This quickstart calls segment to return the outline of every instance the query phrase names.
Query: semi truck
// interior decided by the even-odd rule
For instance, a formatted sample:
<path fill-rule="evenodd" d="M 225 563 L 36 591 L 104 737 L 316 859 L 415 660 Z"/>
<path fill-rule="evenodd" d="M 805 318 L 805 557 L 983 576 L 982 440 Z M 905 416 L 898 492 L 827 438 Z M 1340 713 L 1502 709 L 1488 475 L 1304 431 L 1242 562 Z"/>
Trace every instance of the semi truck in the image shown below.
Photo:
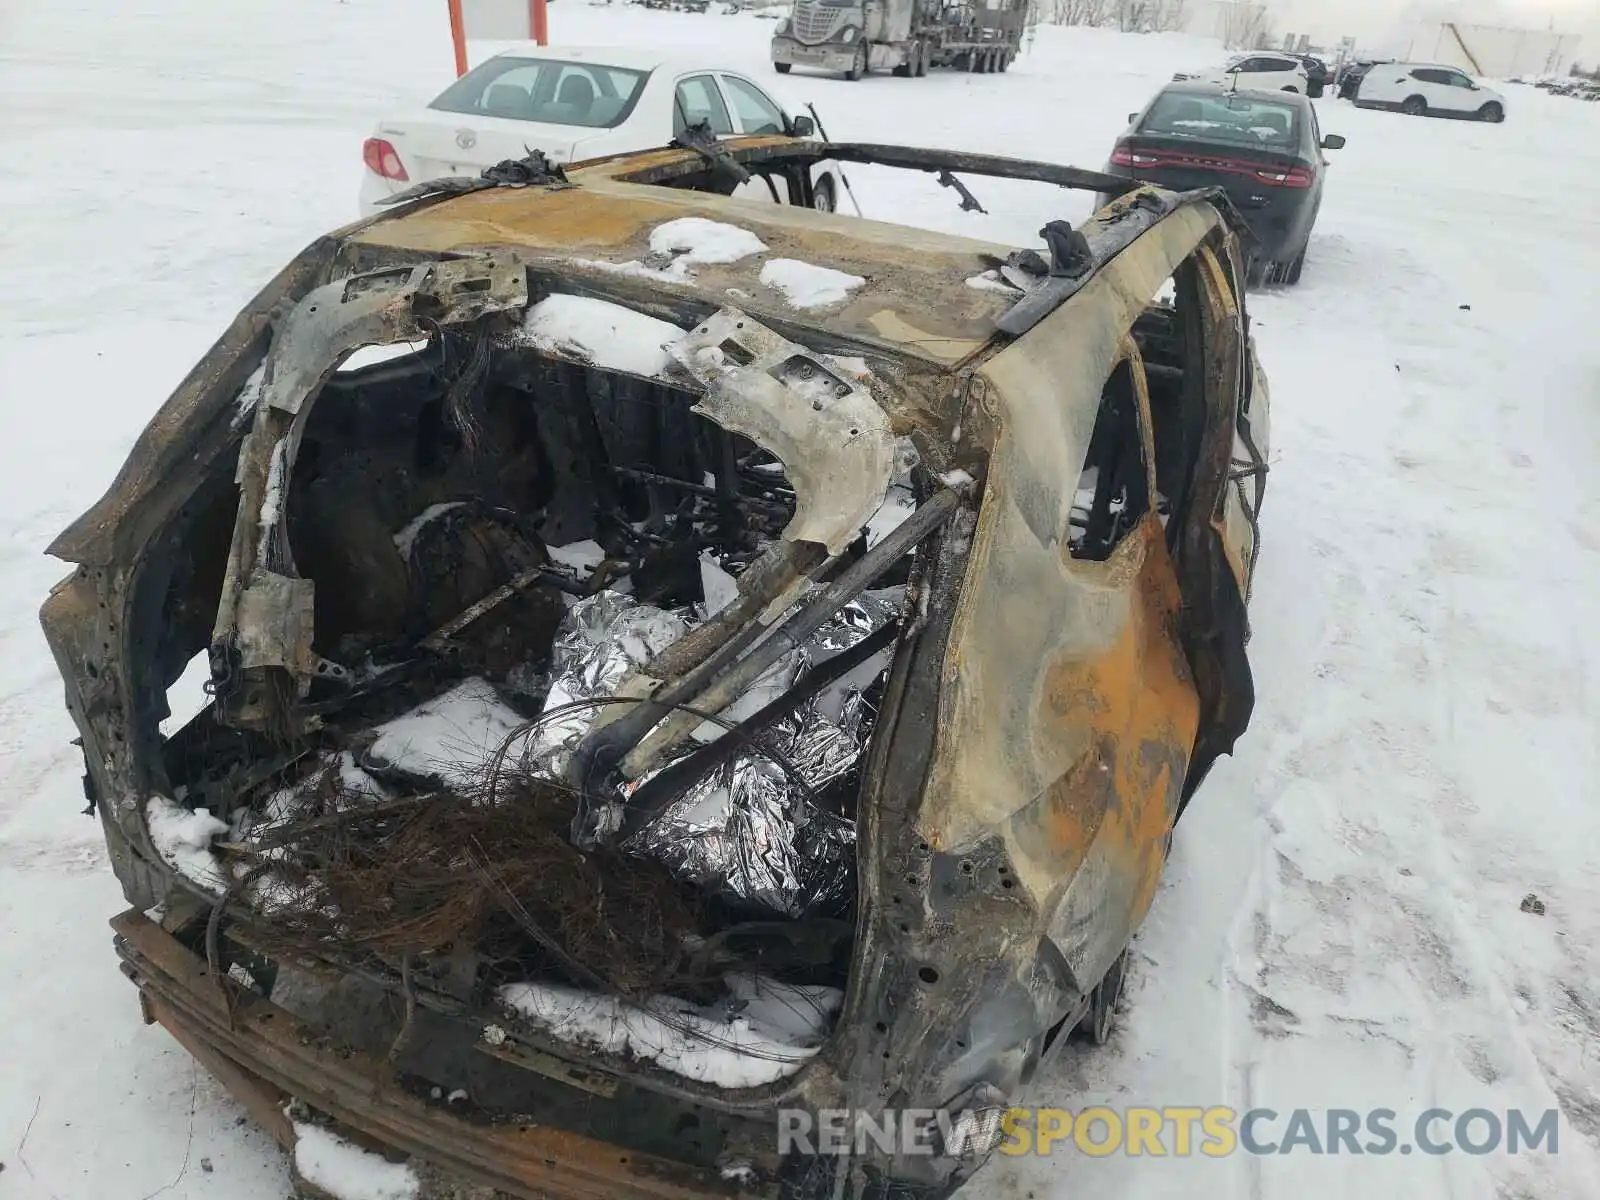
<path fill-rule="evenodd" d="M 977 73 L 1005 71 L 1020 51 L 1024 32 L 1032 18 L 1032 0 L 794 0 L 790 14 L 781 20 L 771 41 L 771 58 L 778 73 L 788 73 L 796 65 L 838 72 L 853 81 L 873 71 L 888 70 L 902 77 L 923 76 L 930 67 L 949 66 Z"/>

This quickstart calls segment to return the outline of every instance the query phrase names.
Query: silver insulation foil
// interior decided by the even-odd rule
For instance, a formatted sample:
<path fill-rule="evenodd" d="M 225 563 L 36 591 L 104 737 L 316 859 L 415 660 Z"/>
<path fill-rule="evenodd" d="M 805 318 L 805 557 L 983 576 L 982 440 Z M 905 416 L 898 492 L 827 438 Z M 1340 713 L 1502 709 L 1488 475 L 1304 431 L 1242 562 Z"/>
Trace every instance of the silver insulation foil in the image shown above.
<path fill-rule="evenodd" d="M 888 665 L 886 650 L 759 735 L 759 742 L 791 765 L 804 787 L 772 757 L 752 750 L 739 750 L 707 774 L 627 842 L 626 851 L 662 862 L 682 877 L 733 902 L 792 917 L 840 910 L 853 894 L 854 822 L 818 807 L 808 797 L 848 774 L 862 755 L 874 715 L 862 694 Z M 626 676 L 681 635 L 692 622 L 616 593 L 604 592 L 573 605 L 557 637 L 546 712 L 575 700 L 614 695 Z M 859 643 L 897 614 L 903 593 L 898 588 L 865 594 L 836 614 L 804 645 L 781 661 L 721 716 L 737 722 L 791 686 L 801 672 Z M 595 719 L 595 711 L 583 711 L 553 720 L 537 736 L 530 755 L 542 770 L 558 772 Z M 695 732 L 698 741 L 716 738 L 722 730 L 708 722 Z"/>
<path fill-rule="evenodd" d="M 626 677 L 683 635 L 690 626 L 684 618 L 613 591 L 603 591 L 572 604 L 554 638 L 549 688 L 542 711 L 549 713 L 574 702 L 614 696 Z M 572 753 L 605 710 L 595 707 L 578 709 L 543 723 L 525 746 L 526 762 L 554 778 L 562 778 Z"/>

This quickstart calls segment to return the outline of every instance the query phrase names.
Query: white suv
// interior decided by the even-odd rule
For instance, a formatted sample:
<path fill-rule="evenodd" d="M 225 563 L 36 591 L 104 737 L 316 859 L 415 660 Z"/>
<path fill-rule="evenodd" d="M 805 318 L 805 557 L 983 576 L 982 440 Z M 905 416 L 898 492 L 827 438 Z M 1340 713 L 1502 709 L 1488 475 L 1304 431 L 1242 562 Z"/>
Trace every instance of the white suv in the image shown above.
<path fill-rule="evenodd" d="M 1269 53 L 1257 53 L 1232 57 L 1223 69 L 1193 74 L 1174 75 L 1175 82 L 1192 81 L 1213 83 L 1242 90 L 1291 91 L 1304 95 L 1309 92 L 1309 74 L 1303 62 L 1288 55 Z"/>
<path fill-rule="evenodd" d="M 1503 95 L 1478 83 L 1456 68 L 1435 64 L 1387 63 L 1374 66 L 1361 82 L 1355 101 L 1358 107 L 1387 109 L 1416 116 L 1435 115 L 1500 123 L 1506 118 L 1506 104 Z"/>

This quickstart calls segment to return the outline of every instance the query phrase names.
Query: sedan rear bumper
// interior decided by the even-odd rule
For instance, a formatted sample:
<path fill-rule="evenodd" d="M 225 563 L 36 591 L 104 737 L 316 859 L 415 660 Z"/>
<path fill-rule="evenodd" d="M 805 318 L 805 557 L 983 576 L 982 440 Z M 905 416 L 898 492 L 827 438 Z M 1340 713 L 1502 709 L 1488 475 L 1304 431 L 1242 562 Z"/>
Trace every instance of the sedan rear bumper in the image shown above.
<path fill-rule="evenodd" d="M 285 1109 L 295 1099 L 331 1119 L 355 1141 L 407 1159 L 418 1177 L 421 1198 L 458 1196 L 460 1184 L 489 1188 L 516 1200 L 703 1200 L 735 1196 L 776 1196 L 776 1191 L 743 1189 L 713 1173 L 540 1124 L 474 1124 L 410 1094 L 387 1063 L 348 1048 L 324 1046 L 319 1035 L 281 1007 L 231 984 L 225 998 L 203 959 L 144 916 L 131 910 L 111 921 L 123 972 L 138 986 L 145 1023 L 159 1023 L 230 1092 L 285 1149 L 293 1151 L 299 1133 Z"/>

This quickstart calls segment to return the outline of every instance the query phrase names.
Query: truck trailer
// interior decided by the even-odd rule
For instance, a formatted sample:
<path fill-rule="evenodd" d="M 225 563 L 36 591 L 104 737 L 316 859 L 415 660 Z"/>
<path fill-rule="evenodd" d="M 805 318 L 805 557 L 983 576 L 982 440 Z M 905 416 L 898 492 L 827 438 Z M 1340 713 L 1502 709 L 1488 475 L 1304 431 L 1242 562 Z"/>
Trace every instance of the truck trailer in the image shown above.
<path fill-rule="evenodd" d="M 890 70 L 902 77 L 923 76 L 931 66 L 950 66 L 978 73 L 1005 71 L 1020 51 L 1023 35 L 1032 15 L 1032 0 L 795 0 L 790 15 L 780 21 L 771 43 L 772 60 L 778 73 L 787 73 L 797 65 L 839 72 L 852 81 L 876 70 Z"/>

